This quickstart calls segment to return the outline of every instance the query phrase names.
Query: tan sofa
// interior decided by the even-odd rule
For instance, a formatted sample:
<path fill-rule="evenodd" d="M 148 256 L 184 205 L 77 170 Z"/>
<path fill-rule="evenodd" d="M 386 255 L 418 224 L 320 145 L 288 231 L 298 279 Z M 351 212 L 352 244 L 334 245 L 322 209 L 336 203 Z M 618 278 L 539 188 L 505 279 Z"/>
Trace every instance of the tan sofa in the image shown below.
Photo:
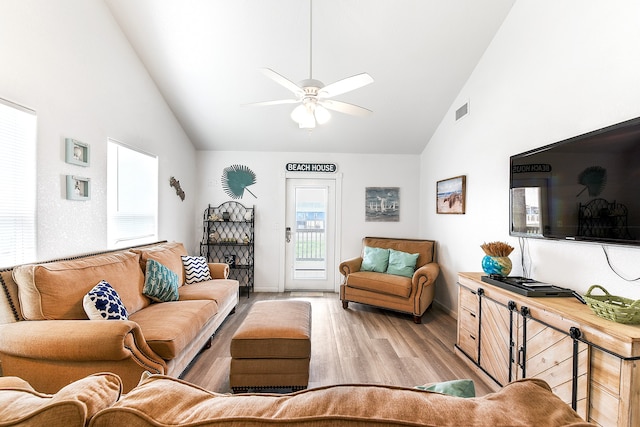
<path fill-rule="evenodd" d="M 39 393 L 21 379 L 14 377 L 0 378 L 0 425 L 44 425 L 48 427 L 79 427 L 88 422 L 90 427 L 151 426 L 201 426 L 252 427 L 282 425 L 318 427 L 331 426 L 492 426 L 528 426 L 545 427 L 560 426 L 589 427 L 572 409 L 553 394 L 546 383 L 538 379 L 520 380 L 507 385 L 497 393 L 475 398 L 461 398 L 417 389 L 380 385 L 335 385 L 306 390 L 287 395 L 269 394 L 250 394 L 230 395 L 214 393 L 175 378 L 157 375 L 143 378 L 138 386 L 122 397 L 118 376 L 105 373 L 81 379 L 69 385 L 52 396 Z"/>
<path fill-rule="evenodd" d="M 435 291 L 435 281 L 439 273 L 439 267 L 436 261 L 436 248 L 435 241 L 429 240 L 403 239 L 372 237 L 365 237 L 362 242 L 363 250 L 360 256 L 342 262 L 339 266 L 340 273 L 345 277 L 340 289 L 340 297 L 344 309 L 348 308 L 348 302 L 356 302 L 412 314 L 415 323 L 421 323 L 421 317 L 433 302 Z M 373 271 L 361 271 L 365 247 L 389 249 L 410 254 L 419 254 L 417 260 L 413 274 L 409 277 Z"/>
<path fill-rule="evenodd" d="M 197 354 L 209 344 L 212 336 L 238 302 L 238 281 L 227 279 L 228 267 L 225 263 L 208 264 L 213 279 L 184 286 L 185 277 L 181 256 L 188 255 L 182 243 L 164 242 L 152 245 L 78 257 L 73 259 L 19 266 L 1 273 L 3 291 L 0 295 L 0 363 L 2 374 L 21 377 L 41 392 L 52 393 L 71 382 L 96 372 L 113 372 L 122 379 L 125 392 L 135 387 L 144 371 L 178 377 Z M 128 320 L 89 320 L 83 308 L 83 297 L 100 280 L 106 280 L 116 290 L 129 314 Z M 154 304 L 143 292 L 145 265 L 152 258 L 178 274 L 179 300 Z"/>

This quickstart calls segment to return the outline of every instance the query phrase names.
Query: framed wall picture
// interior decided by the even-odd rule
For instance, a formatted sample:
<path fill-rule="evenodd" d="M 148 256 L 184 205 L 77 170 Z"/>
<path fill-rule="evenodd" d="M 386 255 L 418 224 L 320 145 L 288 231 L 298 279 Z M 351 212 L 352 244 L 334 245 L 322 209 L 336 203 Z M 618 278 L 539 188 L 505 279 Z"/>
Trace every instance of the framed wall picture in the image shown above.
<path fill-rule="evenodd" d="M 66 198 L 69 200 L 90 200 L 90 178 L 81 177 L 70 175 L 66 175 Z"/>
<path fill-rule="evenodd" d="M 83 166 L 89 166 L 90 149 L 89 144 L 84 143 L 70 138 L 65 138 L 65 161 L 68 163 Z"/>
<path fill-rule="evenodd" d="M 436 212 L 439 214 L 465 214 L 466 184 L 466 176 L 463 175 L 443 180 L 437 182 L 436 187 Z"/>
<path fill-rule="evenodd" d="M 365 222 L 399 222 L 400 203 L 399 196 L 399 187 L 366 187 L 365 192 Z"/>

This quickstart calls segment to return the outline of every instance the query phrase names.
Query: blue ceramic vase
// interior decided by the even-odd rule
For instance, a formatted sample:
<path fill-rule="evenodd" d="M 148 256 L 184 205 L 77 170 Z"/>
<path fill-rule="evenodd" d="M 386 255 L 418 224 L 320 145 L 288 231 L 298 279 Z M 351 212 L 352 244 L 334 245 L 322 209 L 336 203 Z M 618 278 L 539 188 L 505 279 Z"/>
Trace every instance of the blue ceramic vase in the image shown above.
<path fill-rule="evenodd" d="M 495 257 L 487 255 L 482 259 L 482 268 L 485 273 L 489 275 L 495 275 L 508 276 L 512 269 L 512 263 L 509 257 Z"/>

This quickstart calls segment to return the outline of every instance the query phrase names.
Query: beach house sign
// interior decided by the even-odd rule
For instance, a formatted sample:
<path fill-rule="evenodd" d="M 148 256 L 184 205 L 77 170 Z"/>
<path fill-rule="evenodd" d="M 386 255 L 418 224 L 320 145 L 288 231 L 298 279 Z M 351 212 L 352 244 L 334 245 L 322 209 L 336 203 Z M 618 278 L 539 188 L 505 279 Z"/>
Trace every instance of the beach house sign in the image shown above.
<path fill-rule="evenodd" d="M 312 172 L 329 173 L 333 173 L 337 172 L 337 165 L 332 163 L 286 163 L 286 172 Z"/>

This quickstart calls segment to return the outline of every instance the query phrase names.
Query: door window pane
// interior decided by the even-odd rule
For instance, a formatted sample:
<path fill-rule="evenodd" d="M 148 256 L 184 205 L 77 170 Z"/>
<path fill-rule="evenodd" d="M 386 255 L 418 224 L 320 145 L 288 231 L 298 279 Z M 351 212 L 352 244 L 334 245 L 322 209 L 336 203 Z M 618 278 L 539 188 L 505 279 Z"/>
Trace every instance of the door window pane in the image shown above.
<path fill-rule="evenodd" d="M 296 225 L 295 234 L 295 250 L 294 279 L 326 279 L 326 232 L 327 188 L 296 187 L 295 192 Z"/>

